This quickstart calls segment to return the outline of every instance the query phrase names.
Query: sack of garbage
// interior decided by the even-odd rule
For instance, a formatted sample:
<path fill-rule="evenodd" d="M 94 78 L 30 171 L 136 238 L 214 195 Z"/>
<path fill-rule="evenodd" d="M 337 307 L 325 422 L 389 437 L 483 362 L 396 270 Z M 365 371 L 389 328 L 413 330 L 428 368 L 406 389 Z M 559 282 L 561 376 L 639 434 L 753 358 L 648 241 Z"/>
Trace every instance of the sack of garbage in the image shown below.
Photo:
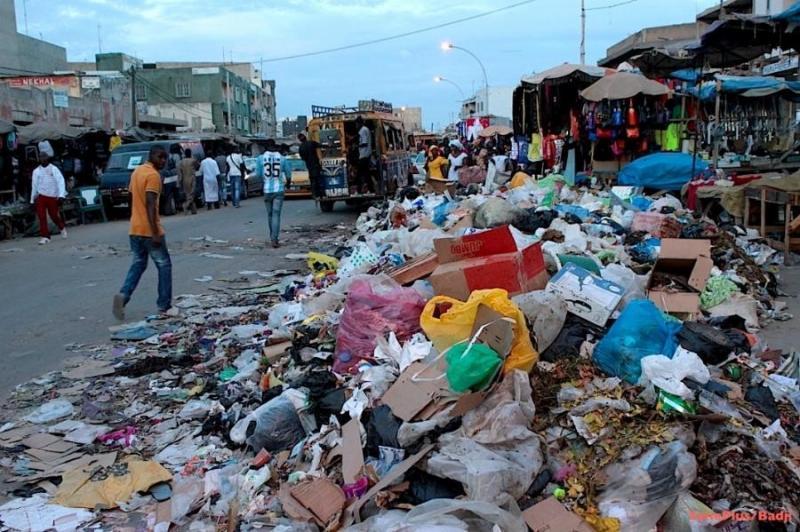
<path fill-rule="evenodd" d="M 290 449 L 304 438 L 306 434 L 294 405 L 284 394 L 276 397 L 259 407 L 248 415 L 237 422 L 231 430 L 230 435 L 231 440 L 240 444 L 246 442 L 248 447 L 254 452 L 258 452 L 263 448 L 271 452 L 277 452 Z"/>
<path fill-rule="evenodd" d="M 622 532 L 651 530 L 682 493 L 686 492 L 694 481 L 697 474 L 697 463 L 694 455 L 687 451 L 686 445 L 681 441 L 676 440 L 661 448 L 657 446 L 652 447 L 640 457 L 630 461 L 611 465 L 605 471 L 608 481 L 598 499 L 598 507 L 603 515 L 619 519 Z"/>
<path fill-rule="evenodd" d="M 334 371 L 338 373 L 353 372 L 361 360 L 372 359 L 378 339 L 390 332 L 394 332 L 398 340 L 402 342 L 409 339 L 412 335 L 420 331 L 420 315 L 426 303 L 414 288 L 404 288 L 396 284 L 392 286 L 385 283 L 375 286 L 367 279 L 356 281 L 352 284 L 338 328 L 334 367 Z"/>
<path fill-rule="evenodd" d="M 512 225 L 519 218 L 525 215 L 525 212 L 503 199 L 495 197 L 491 197 L 478 208 L 474 216 L 474 227 L 481 229 L 491 228 L 504 225 Z"/>
<path fill-rule="evenodd" d="M 523 496 L 541 468 L 544 460 L 538 436 L 528 428 L 535 414 L 528 375 L 520 371 L 512 371 L 480 406 L 464 415 L 462 425 L 458 430 L 442 435 L 439 440 L 439 449 L 432 454 L 426 465 L 427 472 L 442 478 L 454 479 L 462 483 L 469 499 L 500 503 L 507 494 L 516 500 Z"/>
<path fill-rule="evenodd" d="M 682 323 L 664 314 L 650 300 L 643 299 L 631 301 L 605 336 L 597 345 L 593 353 L 593 360 L 605 373 L 622 378 L 632 384 L 637 384 L 641 375 L 641 359 L 649 355 L 662 354 L 671 359 L 677 346 L 676 334 L 681 329 Z"/>
<path fill-rule="evenodd" d="M 516 320 L 514 330 L 515 335 L 511 351 L 504 364 L 504 371 L 508 372 L 515 368 L 529 373 L 538 359 L 538 354 L 531 341 L 524 314 L 509 298 L 507 291 L 500 289 L 478 290 L 471 293 L 468 301 L 464 302 L 445 296 L 437 296 L 428 301 L 420 317 L 420 324 L 424 332 L 433 343 L 435 348 L 441 352 L 460 342 L 470 338 L 477 313 L 481 304 L 485 305 L 502 315 Z"/>
<path fill-rule="evenodd" d="M 534 334 L 538 349 L 541 353 L 546 350 L 558 336 L 562 329 L 567 317 L 567 306 L 562 296 L 555 293 L 541 290 L 518 295 L 512 298 L 513 302 L 518 305 L 527 318 Z"/>

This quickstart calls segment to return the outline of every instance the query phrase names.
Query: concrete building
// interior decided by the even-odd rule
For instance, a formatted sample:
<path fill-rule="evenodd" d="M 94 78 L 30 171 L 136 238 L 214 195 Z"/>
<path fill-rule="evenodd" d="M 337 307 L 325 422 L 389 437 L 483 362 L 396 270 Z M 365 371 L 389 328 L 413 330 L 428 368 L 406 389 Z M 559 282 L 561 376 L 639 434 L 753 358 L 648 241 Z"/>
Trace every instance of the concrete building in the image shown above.
<path fill-rule="evenodd" d="M 699 20 L 694 22 L 679 24 L 644 28 L 637 32 L 630 35 L 607 49 L 606 56 L 598 61 L 599 66 L 610 68 L 615 68 L 632 57 L 653 49 L 669 47 L 676 47 L 696 41 L 705 30 L 708 24 Z"/>
<path fill-rule="evenodd" d="M 465 119 L 471 116 L 480 117 L 487 116 L 491 116 L 503 118 L 510 120 L 512 116 L 512 107 L 514 87 L 506 86 L 489 86 L 488 92 L 484 89 L 478 89 L 474 95 L 463 101 L 460 114 L 460 119 Z"/>
<path fill-rule="evenodd" d="M 48 74 L 68 68 L 65 48 L 42 40 L 33 38 L 18 31 L 16 17 L 15 4 L 14 0 L 0 0 L 0 75 L 41 74 Z"/>
<path fill-rule="evenodd" d="M 417 107 L 403 106 L 393 110 L 394 117 L 402 121 L 404 126 L 405 133 L 412 133 L 418 131 L 424 131 L 422 113 L 422 107 Z"/>
<path fill-rule="evenodd" d="M 285 118 L 281 121 L 281 131 L 279 137 L 282 138 L 294 138 L 300 133 L 306 130 L 308 123 L 308 118 L 304 115 L 299 115 L 293 119 Z"/>

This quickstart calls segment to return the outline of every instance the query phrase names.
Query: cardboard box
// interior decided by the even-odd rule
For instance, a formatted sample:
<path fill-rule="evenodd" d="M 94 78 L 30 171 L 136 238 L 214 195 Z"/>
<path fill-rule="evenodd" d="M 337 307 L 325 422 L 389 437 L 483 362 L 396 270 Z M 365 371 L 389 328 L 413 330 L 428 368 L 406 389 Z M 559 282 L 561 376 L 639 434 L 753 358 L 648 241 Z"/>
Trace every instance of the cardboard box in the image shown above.
<path fill-rule="evenodd" d="M 532 532 L 592 532 L 594 529 L 578 515 L 569 511 L 559 502 L 553 496 L 525 510 L 521 515 Z"/>
<path fill-rule="evenodd" d="M 500 288 L 508 291 L 510 296 L 544 288 L 548 279 L 540 242 L 519 250 L 508 226 L 503 226 L 491 230 L 458 238 L 437 239 L 433 243 L 438 256 L 439 265 L 430 276 L 430 281 L 437 295 L 444 295 L 466 301 L 471 293 L 476 290 Z"/>
<path fill-rule="evenodd" d="M 547 291 L 559 294 L 565 301 L 569 312 L 599 326 L 604 326 L 624 295 L 625 291 L 623 287 L 597 276 L 573 263 L 567 263 L 550 281 L 547 286 Z"/>
<path fill-rule="evenodd" d="M 654 212 L 637 212 L 634 216 L 631 228 L 631 232 L 645 231 L 657 238 L 679 238 L 682 228 L 678 220 L 671 216 Z"/>
<path fill-rule="evenodd" d="M 426 180 L 425 193 L 444 194 L 446 191 L 452 197 L 454 197 L 456 192 L 456 183 L 448 181 L 428 178 Z"/>
<path fill-rule="evenodd" d="M 659 256 L 648 280 L 648 298 L 667 313 L 684 314 L 694 315 L 700 311 L 700 294 L 705 287 L 713 267 L 713 262 L 711 258 L 711 242 L 707 240 L 679 239 L 662 239 Z M 666 289 L 655 284 L 658 279 L 667 275 L 683 281 L 690 288 L 674 289 Z"/>

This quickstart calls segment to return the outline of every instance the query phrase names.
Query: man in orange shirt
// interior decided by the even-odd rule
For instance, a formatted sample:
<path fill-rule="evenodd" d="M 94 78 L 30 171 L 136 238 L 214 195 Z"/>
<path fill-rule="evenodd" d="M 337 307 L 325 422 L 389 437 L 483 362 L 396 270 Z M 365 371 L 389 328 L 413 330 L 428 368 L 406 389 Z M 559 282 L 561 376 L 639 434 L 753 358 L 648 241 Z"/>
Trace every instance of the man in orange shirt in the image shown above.
<path fill-rule="evenodd" d="M 150 149 L 148 162 L 140 166 L 132 173 L 129 186 L 131 210 L 130 228 L 129 235 L 133 261 L 119 294 L 115 295 L 113 301 L 113 312 L 115 317 L 120 320 L 124 319 L 124 307 L 129 301 L 147 266 L 149 256 L 156 265 L 158 272 L 158 310 L 164 314 L 171 308 L 172 288 L 171 262 L 164 237 L 164 230 L 160 223 L 158 208 L 162 185 L 159 171 L 163 169 L 167 162 L 167 151 L 162 145 L 155 145 Z"/>

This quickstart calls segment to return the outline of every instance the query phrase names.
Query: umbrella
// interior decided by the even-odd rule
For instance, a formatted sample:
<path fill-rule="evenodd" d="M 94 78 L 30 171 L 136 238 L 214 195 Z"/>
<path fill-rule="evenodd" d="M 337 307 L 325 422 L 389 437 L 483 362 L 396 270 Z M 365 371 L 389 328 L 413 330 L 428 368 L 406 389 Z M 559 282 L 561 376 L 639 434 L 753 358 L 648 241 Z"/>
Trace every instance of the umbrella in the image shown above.
<path fill-rule="evenodd" d="M 497 135 L 503 136 L 513 134 L 513 130 L 509 127 L 500 125 L 494 125 L 483 129 L 478 136 L 485 137 L 491 137 Z"/>
<path fill-rule="evenodd" d="M 522 78 L 523 82 L 535 85 L 539 85 L 546 81 L 551 80 L 551 81 L 574 77 L 579 78 L 584 78 L 590 82 L 595 79 L 599 79 L 614 70 L 591 65 L 565 63 L 527 77 Z"/>
<path fill-rule="evenodd" d="M 602 78 L 581 92 L 581 96 L 587 100 L 597 102 L 607 99 L 613 100 L 630 98 L 640 94 L 651 96 L 660 96 L 669 94 L 669 89 L 664 85 L 638 74 L 627 72 L 618 72 Z"/>
<path fill-rule="evenodd" d="M 2 120 L 0 120 L 0 134 L 5 134 L 16 131 L 16 127 L 13 123 Z"/>

